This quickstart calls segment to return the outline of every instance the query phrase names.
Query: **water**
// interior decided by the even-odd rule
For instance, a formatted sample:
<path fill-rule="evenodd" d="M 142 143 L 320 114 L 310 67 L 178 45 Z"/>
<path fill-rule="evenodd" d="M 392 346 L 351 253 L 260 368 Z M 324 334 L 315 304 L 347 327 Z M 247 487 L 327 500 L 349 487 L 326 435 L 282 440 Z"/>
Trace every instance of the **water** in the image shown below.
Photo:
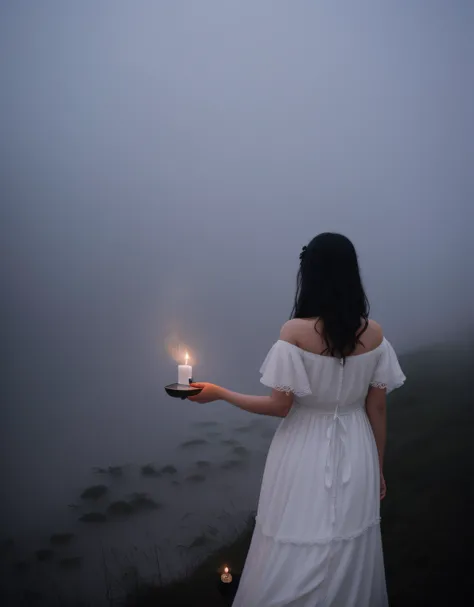
<path fill-rule="evenodd" d="M 158 428 L 143 434 L 142 442 L 101 441 L 94 429 L 80 426 L 72 433 L 46 432 L 43 425 L 29 425 L 30 439 L 27 450 L 24 443 L 16 443 L 2 519 L 2 538 L 14 538 L 15 546 L 4 553 L 2 566 L 4 581 L 10 571 L 15 572 L 7 584 L 9 593 L 18 598 L 29 585 L 44 596 L 59 597 L 63 604 L 80 596 L 98 606 L 109 604 L 106 589 L 118 600 L 124 596 L 138 575 L 151 581 L 166 581 L 185 572 L 215 547 L 238 532 L 246 516 L 255 506 L 266 452 L 277 422 L 263 417 L 244 415 L 237 418 L 239 424 L 220 423 L 210 419 L 182 423 L 181 433 L 174 432 L 175 446 L 171 449 L 157 440 L 166 429 Z M 101 524 L 80 522 L 79 517 L 88 512 L 105 512 L 110 504 L 119 500 L 130 501 L 135 493 L 146 494 L 160 507 L 156 510 L 142 511 Z M 80 499 L 84 488 L 99 484 L 107 485 L 107 494 L 95 501 Z M 74 538 L 69 546 L 57 548 L 50 545 L 50 536 L 56 533 L 73 533 Z M 49 562 L 38 562 L 35 551 L 51 547 L 56 552 Z M 63 558 L 81 557 L 81 561 L 65 568 Z M 119 466 L 123 474 L 109 474 L 108 466 Z M 142 468 L 149 464 L 148 475 L 143 474 Z M 190 406 L 179 401 L 177 407 Z"/>

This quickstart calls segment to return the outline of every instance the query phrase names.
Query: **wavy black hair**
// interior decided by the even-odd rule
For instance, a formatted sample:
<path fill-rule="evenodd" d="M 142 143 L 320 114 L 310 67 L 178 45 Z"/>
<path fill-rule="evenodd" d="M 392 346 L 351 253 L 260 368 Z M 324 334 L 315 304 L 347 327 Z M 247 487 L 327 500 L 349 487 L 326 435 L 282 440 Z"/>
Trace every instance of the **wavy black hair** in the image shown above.
<path fill-rule="evenodd" d="M 339 358 L 344 362 L 346 357 L 353 353 L 360 341 L 360 336 L 367 330 L 370 307 L 361 279 L 357 253 L 351 241 L 343 235 L 332 233 L 322 233 L 315 237 L 300 253 L 300 266 L 297 278 L 297 288 L 291 318 L 317 319 L 322 321 L 322 333 L 320 333 L 315 321 L 315 331 L 323 337 L 326 347 L 322 353 Z"/>

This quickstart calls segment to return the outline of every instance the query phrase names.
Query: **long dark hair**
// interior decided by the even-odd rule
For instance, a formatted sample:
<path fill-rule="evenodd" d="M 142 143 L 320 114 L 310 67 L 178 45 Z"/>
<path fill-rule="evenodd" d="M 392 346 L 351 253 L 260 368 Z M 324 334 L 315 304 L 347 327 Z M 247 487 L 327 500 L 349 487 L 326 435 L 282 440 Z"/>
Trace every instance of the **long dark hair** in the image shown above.
<path fill-rule="evenodd" d="M 297 279 L 297 288 L 291 318 L 318 318 L 322 323 L 322 333 L 318 332 L 317 322 L 314 329 L 322 336 L 327 347 L 323 353 L 343 360 L 352 353 L 360 342 L 360 337 L 367 328 L 370 306 L 362 284 L 356 251 L 351 241 L 343 235 L 331 233 L 322 233 L 314 238 L 302 251 Z"/>

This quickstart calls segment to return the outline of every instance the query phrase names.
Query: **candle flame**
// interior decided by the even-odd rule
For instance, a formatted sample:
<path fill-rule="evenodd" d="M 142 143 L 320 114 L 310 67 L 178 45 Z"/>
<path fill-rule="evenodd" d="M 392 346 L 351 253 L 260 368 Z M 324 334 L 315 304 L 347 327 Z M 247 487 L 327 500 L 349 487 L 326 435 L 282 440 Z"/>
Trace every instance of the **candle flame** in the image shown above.
<path fill-rule="evenodd" d="M 185 360 L 187 364 L 196 364 L 195 353 L 194 355 L 193 349 L 189 347 L 189 345 L 182 342 L 177 335 L 172 334 L 167 337 L 165 343 L 166 348 L 171 358 L 178 364 L 182 364 Z"/>
<path fill-rule="evenodd" d="M 227 566 L 224 568 L 224 572 L 227 574 L 229 572 L 229 568 Z"/>

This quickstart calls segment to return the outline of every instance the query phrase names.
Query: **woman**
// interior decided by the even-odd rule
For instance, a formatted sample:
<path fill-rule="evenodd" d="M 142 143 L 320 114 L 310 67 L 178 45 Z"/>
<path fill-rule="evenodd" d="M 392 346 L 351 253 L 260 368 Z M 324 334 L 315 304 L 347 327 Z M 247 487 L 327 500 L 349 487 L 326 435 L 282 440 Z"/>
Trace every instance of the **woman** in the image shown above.
<path fill-rule="evenodd" d="M 379 522 L 380 502 L 386 491 L 383 468 L 386 428 L 386 394 L 404 383 L 405 378 L 392 347 L 383 336 L 381 327 L 369 317 L 369 305 L 362 285 L 356 252 L 351 242 L 340 234 L 324 233 L 314 238 L 301 253 L 296 296 L 292 319 L 283 325 L 279 339 L 270 350 L 261 369 L 262 383 L 273 389 L 270 396 L 254 396 L 239 394 L 209 383 L 198 383 L 203 392 L 191 399 L 201 403 L 224 400 L 244 410 L 283 418 L 274 436 L 266 461 L 253 537 L 233 607 L 383 607 L 388 605 Z"/>

